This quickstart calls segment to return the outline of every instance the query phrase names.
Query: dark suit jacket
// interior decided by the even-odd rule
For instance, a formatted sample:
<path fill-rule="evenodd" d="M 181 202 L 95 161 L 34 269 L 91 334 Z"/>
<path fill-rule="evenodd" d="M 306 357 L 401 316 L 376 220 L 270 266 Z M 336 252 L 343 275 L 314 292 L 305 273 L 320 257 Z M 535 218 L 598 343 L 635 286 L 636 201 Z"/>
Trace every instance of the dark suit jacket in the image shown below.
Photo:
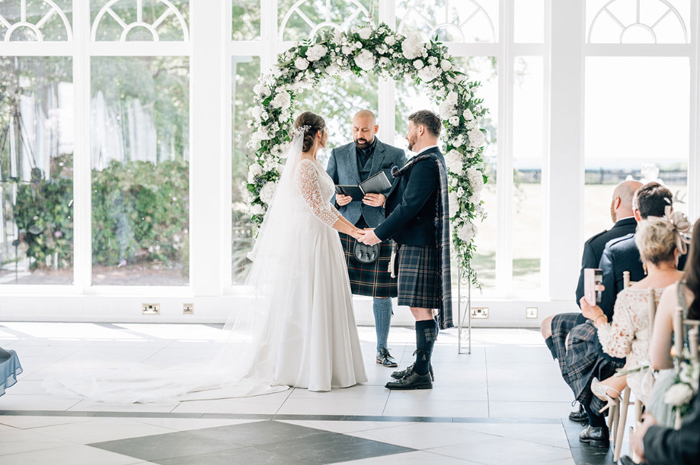
<path fill-rule="evenodd" d="M 700 396 L 696 395 L 693 404 L 693 410 L 685 417 L 679 430 L 657 426 L 653 426 L 648 429 L 643 439 L 646 460 L 648 465 L 674 464 L 683 465 L 695 465 L 700 464 Z"/>
<path fill-rule="evenodd" d="M 582 259 L 581 269 L 578 284 L 576 291 L 576 302 L 580 307 L 580 300 L 584 294 L 584 268 L 598 268 L 604 249 L 607 243 L 612 240 L 635 232 L 637 222 L 634 218 L 627 218 L 619 221 L 609 230 L 604 231 L 590 238 L 585 244 Z"/>
<path fill-rule="evenodd" d="M 336 185 L 359 185 L 361 181 L 358 167 L 356 147 L 354 142 L 333 149 L 327 167 L 327 172 Z M 382 143 L 377 137 L 376 144 L 371 160 L 371 166 L 370 177 L 382 170 L 386 173 L 388 180 L 392 180 L 391 170 L 393 166 L 403 167 L 407 160 L 404 150 Z M 362 216 L 370 227 L 377 227 L 385 217 L 384 208 L 366 205 L 360 201 L 352 201 L 348 204 L 337 209 L 351 223 L 356 224 Z M 330 201 L 335 204 L 335 194 Z"/>
<path fill-rule="evenodd" d="M 603 271 L 603 283 L 605 287 L 602 298 L 602 302 L 600 306 L 607 315 L 609 320 L 614 318 L 614 306 L 617 296 L 624 288 L 623 271 L 630 271 L 630 281 L 635 282 L 644 279 L 644 271 L 639 252 L 635 242 L 635 234 L 629 234 L 608 242 L 601 258 L 599 266 Z M 688 255 L 683 255 L 679 257 L 678 269 L 683 270 Z"/>
<path fill-rule="evenodd" d="M 439 172 L 434 159 L 426 159 L 416 163 L 399 177 L 395 179 L 385 205 L 387 217 L 375 230 L 377 237 L 383 241 L 390 238 L 403 245 L 422 246 L 436 246 L 436 204 L 439 191 Z M 444 157 L 436 146 L 420 154 L 435 153 L 444 164 Z"/>

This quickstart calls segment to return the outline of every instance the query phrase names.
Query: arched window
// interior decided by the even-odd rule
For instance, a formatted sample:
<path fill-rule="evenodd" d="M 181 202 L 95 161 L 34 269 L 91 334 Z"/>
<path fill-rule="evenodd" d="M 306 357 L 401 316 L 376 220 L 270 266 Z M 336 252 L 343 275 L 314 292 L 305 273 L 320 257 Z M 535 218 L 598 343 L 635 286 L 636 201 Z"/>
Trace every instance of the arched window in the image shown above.
<path fill-rule="evenodd" d="M 72 41 L 72 32 L 70 22 L 65 12 L 53 0 L 44 0 L 40 2 L 32 2 L 28 4 L 27 0 L 20 0 L 19 2 L 8 1 L 0 3 L 0 32 L 3 41 Z"/>
<path fill-rule="evenodd" d="M 137 0 L 135 9 L 132 3 L 121 0 L 110 0 L 99 10 L 92 23 L 91 37 L 93 41 L 171 41 L 189 41 L 189 35 L 186 18 L 180 8 L 176 7 L 174 3 L 168 0 Z"/>

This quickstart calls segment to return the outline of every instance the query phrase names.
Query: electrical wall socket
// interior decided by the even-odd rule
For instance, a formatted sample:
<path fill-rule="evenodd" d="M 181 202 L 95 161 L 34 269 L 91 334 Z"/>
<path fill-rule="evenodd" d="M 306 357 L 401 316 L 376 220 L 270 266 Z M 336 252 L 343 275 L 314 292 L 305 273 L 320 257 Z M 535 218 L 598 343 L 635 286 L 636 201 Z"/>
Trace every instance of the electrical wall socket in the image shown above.
<path fill-rule="evenodd" d="M 142 314 L 145 315 L 159 315 L 160 313 L 160 304 L 154 303 L 142 303 Z"/>
<path fill-rule="evenodd" d="M 473 307 L 475 308 L 471 308 L 471 318 L 474 319 L 488 319 L 489 317 L 489 309 L 486 307 Z"/>
<path fill-rule="evenodd" d="M 183 314 L 187 315 L 191 315 L 194 314 L 194 304 L 192 303 L 187 303 L 183 304 Z"/>
<path fill-rule="evenodd" d="M 526 319 L 537 319 L 538 317 L 538 307 L 527 307 L 526 310 Z"/>

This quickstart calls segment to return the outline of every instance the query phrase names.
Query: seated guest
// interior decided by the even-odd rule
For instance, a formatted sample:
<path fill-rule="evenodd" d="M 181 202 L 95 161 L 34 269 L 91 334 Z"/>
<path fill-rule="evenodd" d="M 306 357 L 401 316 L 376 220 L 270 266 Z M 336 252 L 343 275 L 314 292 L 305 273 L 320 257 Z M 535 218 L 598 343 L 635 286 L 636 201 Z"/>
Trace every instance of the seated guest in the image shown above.
<path fill-rule="evenodd" d="M 614 226 L 609 230 L 604 231 L 588 239 L 584 245 L 581 267 L 576 293 L 576 304 L 579 302 L 584 293 L 584 268 L 597 268 L 607 241 L 634 233 L 637 223 L 634 217 L 632 204 L 635 191 L 643 185 L 636 181 L 626 181 L 621 183 L 614 189 L 610 210 Z M 565 357 L 566 349 L 565 340 L 572 329 L 578 325 L 585 323 L 586 319 L 579 313 L 565 313 L 545 318 L 540 328 L 546 344 L 554 359 L 558 360 L 561 371 L 565 374 Z M 572 412 L 569 418 L 573 421 L 586 422 L 587 417 L 582 405 L 578 411 Z"/>
<path fill-rule="evenodd" d="M 623 275 L 624 271 L 629 271 L 632 283 L 642 280 L 646 274 L 641 262 L 639 253 L 634 238 L 634 233 L 608 242 L 601 257 L 599 267 L 603 272 L 603 279 L 602 283 L 605 287 L 600 306 L 608 317 L 608 319 L 612 319 L 614 306 L 617 295 L 624 289 L 624 282 Z M 658 183 L 652 182 L 643 186 L 636 194 L 636 199 L 633 209 L 635 220 L 639 222 L 651 216 L 660 217 L 665 214 L 667 206 L 672 205 L 673 194 L 670 190 Z M 682 271 L 685 261 L 685 254 L 680 256 L 678 269 Z"/>
<path fill-rule="evenodd" d="M 679 282 L 668 287 L 662 295 L 656 314 L 650 345 L 649 355 L 651 369 L 660 371 L 649 399 L 645 404 L 646 408 L 660 425 L 669 427 L 673 426 L 675 418 L 670 405 L 665 403 L 663 399 L 666 391 L 675 381 L 675 374 L 671 352 L 674 330 L 673 325 L 674 315 L 678 308 L 682 308 L 685 319 L 700 319 L 700 299 L 695 299 L 696 294 L 700 294 L 700 220 L 694 224 L 688 261 L 682 278 Z M 686 347 L 689 341 L 685 341 Z"/>
<path fill-rule="evenodd" d="M 641 460 L 648 465 L 674 464 L 683 465 L 696 465 L 700 463 L 700 395 L 696 395 L 692 403 L 692 411 L 684 419 L 679 430 L 657 425 L 653 416 L 647 412 L 644 416 L 644 421 L 633 433 L 630 439 L 630 446 Z M 625 456 L 619 461 L 623 465 L 630 465 L 635 464 L 629 457 Z"/>
<path fill-rule="evenodd" d="M 639 255 L 647 273 L 646 277 L 618 294 L 614 308 L 615 319 L 610 323 L 607 316 L 599 306 L 590 306 L 584 297 L 580 302 L 583 315 L 593 322 L 598 332 L 598 338 L 604 352 L 612 357 L 619 358 L 626 358 L 625 371 L 634 371 L 625 376 L 614 376 L 600 382 L 594 377 L 591 387 L 593 394 L 603 400 L 617 399 L 625 386 L 629 385 L 635 396 L 646 403 L 653 381 L 652 373 L 649 369 L 649 340 L 651 325 L 649 314 L 649 289 L 653 289 L 655 302 L 657 304 L 664 289 L 681 279 L 683 273 L 678 271 L 676 265 L 679 253 L 686 251 L 685 233 L 689 231 L 690 225 L 682 213 L 676 213 L 673 218 L 666 217 L 662 218 L 652 217 L 639 223 L 634 238 Z M 637 192 L 643 192 L 644 187 Z"/>

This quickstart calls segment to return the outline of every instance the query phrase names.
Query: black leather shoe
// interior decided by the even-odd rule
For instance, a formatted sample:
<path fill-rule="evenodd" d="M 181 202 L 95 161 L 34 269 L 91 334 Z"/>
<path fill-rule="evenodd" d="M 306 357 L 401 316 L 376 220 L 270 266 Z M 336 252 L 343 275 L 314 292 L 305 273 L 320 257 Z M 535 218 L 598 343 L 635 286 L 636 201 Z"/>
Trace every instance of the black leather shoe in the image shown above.
<path fill-rule="evenodd" d="M 429 374 L 420 375 L 412 371 L 410 374 L 398 380 L 387 383 L 385 387 L 391 390 L 409 390 L 428 389 L 432 389 L 432 382 Z"/>
<path fill-rule="evenodd" d="M 396 360 L 394 359 L 386 348 L 381 348 L 379 352 L 377 352 L 376 359 L 377 364 L 381 364 L 385 367 L 398 367 Z"/>
<path fill-rule="evenodd" d="M 621 465 L 638 465 L 635 461 L 628 456 L 622 456 L 619 461 L 618 464 Z"/>
<path fill-rule="evenodd" d="M 609 448 L 610 446 L 609 431 L 607 427 L 593 427 L 589 425 L 579 434 L 579 442 L 595 447 L 604 448 Z"/>
<path fill-rule="evenodd" d="M 415 363 L 410 365 L 404 370 L 398 371 L 394 371 L 391 375 L 392 378 L 397 379 L 401 379 L 412 373 L 415 365 Z M 431 376 L 431 381 L 434 382 L 434 374 L 432 364 L 430 364 L 429 368 L 430 378 Z"/>
<path fill-rule="evenodd" d="M 580 404 L 578 411 L 572 411 L 569 415 L 569 420 L 580 423 L 584 426 L 588 425 L 589 420 L 584 408 Z"/>

